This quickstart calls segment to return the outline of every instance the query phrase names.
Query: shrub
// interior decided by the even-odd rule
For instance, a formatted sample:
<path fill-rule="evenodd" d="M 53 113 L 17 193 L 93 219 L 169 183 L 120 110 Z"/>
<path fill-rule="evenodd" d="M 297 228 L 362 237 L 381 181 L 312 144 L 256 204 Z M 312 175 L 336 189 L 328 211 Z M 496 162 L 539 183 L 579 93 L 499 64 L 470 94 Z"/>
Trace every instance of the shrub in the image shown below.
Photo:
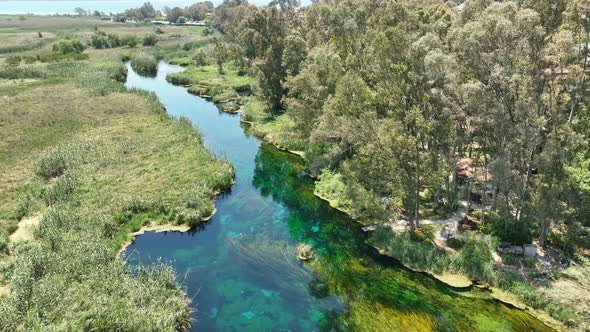
<path fill-rule="evenodd" d="M 15 55 L 14 56 L 10 56 L 6 59 L 6 63 L 9 65 L 14 66 L 18 66 L 20 63 L 22 59 L 21 56 Z"/>
<path fill-rule="evenodd" d="M 464 273 L 472 278 L 491 283 L 493 280 L 493 266 L 492 264 L 493 260 L 491 256 L 490 248 L 484 243 L 476 240 L 470 240 L 465 243 L 460 251 L 459 258 L 459 262 L 460 268 Z"/>
<path fill-rule="evenodd" d="M 128 53 L 122 53 L 120 56 L 120 60 L 121 62 L 125 62 L 130 61 L 131 57 L 132 56 Z"/>
<path fill-rule="evenodd" d="M 24 56 L 23 59 L 26 65 L 27 64 L 32 64 L 36 62 L 37 61 L 37 57 L 33 56 Z"/>
<path fill-rule="evenodd" d="M 97 49 L 102 49 L 113 48 L 121 46 L 121 41 L 118 35 L 111 33 L 106 33 L 102 31 L 96 31 L 91 37 L 91 46 Z"/>
<path fill-rule="evenodd" d="M 63 175 L 66 171 L 72 167 L 74 163 L 78 162 L 82 157 L 83 154 L 87 146 L 79 144 L 63 144 L 45 154 L 36 164 L 35 173 L 38 176 L 46 180 Z"/>
<path fill-rule="evenodd" d="M 42 32 L 39 31 L 38 34 L 38 38 L 43 38 L 43 36 Z"/>
<path fill-rule="evenodd" d="M 59 206 L 48 209 L 44 214 L 38 228 L 35 231 L 35 237 L 42 239 L 49 245 L 52 250 L 55 250 L 59 245 L 62 234 L 61 231 L 65 229 L 73 229 L 82 221 L 81 215 L 76 210 L 60 204 Z"/>
<path fill-rule="evenodd" d="M 27 215 L 34 203 L 35 199 L 38 195 L 39 190 L 38 190 L 41 186 L 38 185 L 38 181 L 33 180 L 25 186 L 24 190 L 19 194 L 16 206 L 11 217 L 15 220 L 21 220 L 25 215 Z"/>
<path fill-rule="evenodd" d="M 43 191 L 43 198 L 45 202 L 48 206 L 52 206 L 58 203 L 68 201 L 71 197 L 71 195 L 74 191 L 78 182 L 76 176 L 70 172 L 66 172 L 63 176 L 59 177 L 56 181 Z"/>
<path fill-rule="evenodd" d="M 0 254 L 8 254 L 9 252 L 9 238 L 7 232 L 2 229 L 0 229 Z"/>
<path fill-rule="evenodd" d="M 449 258 L 443 253 L 437 251 L 429 241 L 416 241 L 412 239 L 412 233 L 409 232 L 399 235 L 383 227 L 379 227 L 374 233 L 370 239 L 370 243 L 385 250 L 387 254 L 395 258 L 405 266 L 414 269 L 432 271 L 436 273 L 442 273 L 449 267 Z"/>
<path fill-rule="evenodd" d="M 44 63 L 57 62 L 69 60 L 85 60 L 89 58 L 88 54 L 80 53 L 68 53 L 64 54 L 60 53 L 46 53 L 42 54 L 39 54 L 37 57 L 39 61 Z"/>
<path fill-rule="evenodd" d="M 137 36 L 133 35 L 125 35 L 120 38 L 121 42 L 121 46 L 126 46 L 132 48 L 136 47 L 139 42 Z"/>
<path fill-rule="evenodd" d="M 122 65 L 118 65 L 113 68 L 111 73 L 110 78 L 123 83 L 126 81 L 128 73 L 127 68 L 126 66 Z"/>
<path fill-rule="evenodd" d="M 148 34 L 143 37 L 143 41 L 142 42 L 143 46 L 154 46 L 157 44 L 158 40 L 157 36 L 154 34 Z"/>
<path fill-rule="evenodd" d="M 53 52 L 62 54 L 77 53 L 82 53 L 86 48 L 86 47 L 83 43 L 78 40 L 72 39 L 65 39 L 67 40 L 62 40 L 54 44 L 53 44 L 52 48 Z"/>
<path fill-rule="evenodd" d="M 202 69 L 202 67 L 207 65 L 208 61 L 207 60 L 207 55 L 202 51 L 204 50 L 199 50 L 193 55 L 192 59 L 195 65 L 201 67 L 201 71 Z"/>
<path fill-rule="evenodd" d="M 155 76 L 157 73 L 157 61 L 154 56 L 147 53 L 140 53 L 134 54 L 131 58 L 131 64 L 132 68 L 140 74 L 143 75 Z"/>

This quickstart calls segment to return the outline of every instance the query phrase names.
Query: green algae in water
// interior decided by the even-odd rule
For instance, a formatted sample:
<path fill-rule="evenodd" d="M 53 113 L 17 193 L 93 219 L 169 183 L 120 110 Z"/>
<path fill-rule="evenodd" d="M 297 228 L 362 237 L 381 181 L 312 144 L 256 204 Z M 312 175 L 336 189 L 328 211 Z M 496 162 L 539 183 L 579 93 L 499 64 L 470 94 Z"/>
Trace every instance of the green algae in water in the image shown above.
<path fill-rule="evenodd" d="M 229 279 L 220 284 L 224 285 L 218 288 L 218 290 L 225 300 L 217 316 L 217 324 L 222 330 L 235 331 L 271 331 L 277 326 L 290 326 L 295 322 L 296 318 L 294 314 L 290 312 L 290 307 L 284 303 L 280 297 L 273 292 L 263 294 L 257 291 L 257 287 L 252 284 L 245 283 L 237 280 Z"/>
<path fill-rule="evenodd" d="M 243 312 L 241 315 L 245 317 L 245 318 L 249 320 L 255 317 L 255 314 L 253 312 L 249 311 L 247 312 Z"/>

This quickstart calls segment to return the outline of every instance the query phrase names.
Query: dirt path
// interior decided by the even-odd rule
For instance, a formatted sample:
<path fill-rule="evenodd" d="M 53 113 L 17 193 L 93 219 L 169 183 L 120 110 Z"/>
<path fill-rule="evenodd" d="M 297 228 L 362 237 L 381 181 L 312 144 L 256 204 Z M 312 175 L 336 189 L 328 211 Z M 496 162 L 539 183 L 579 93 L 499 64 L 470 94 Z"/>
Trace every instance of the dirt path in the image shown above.
<path fill-rule="evenodd" d="M 451 229 L 457 229 L 460 221 L 467 215 L 468 211 L 468 205 L 467 201 L 460 201 L 458 210 L 449 218 L 445 219 L 423 219 L 419 221 L 419 225 L 449 225 Z M 405 220 L 395 220 L 384 225 L 390 227 L 394 231 L 404 231 L 408 228 L 409 221 Z M 373 231 L 379 226 L 368 226 L 362 228 L 364 232 Z"/>

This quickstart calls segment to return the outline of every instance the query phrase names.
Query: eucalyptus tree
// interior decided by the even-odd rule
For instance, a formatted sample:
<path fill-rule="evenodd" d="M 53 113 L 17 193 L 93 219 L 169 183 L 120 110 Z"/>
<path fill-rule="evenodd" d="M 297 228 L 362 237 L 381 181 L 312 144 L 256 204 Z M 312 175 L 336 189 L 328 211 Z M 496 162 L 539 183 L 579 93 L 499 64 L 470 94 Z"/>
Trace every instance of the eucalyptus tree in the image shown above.
<path fill-rule="evenodd" d="M 288 90 L 288 94 L 284 100 L 288 114 L 292 117 L 295 122 L 297 131 L 303 138 L 308 138 L 315 127 L 322 112 L 324 104 L 328 98 L 335 93 L 337 82 L 345 73 L 340 57 L 328 46 L 321 46 L 313 49 L 305 61 L 298 75 L 289 77 L 285 85 Z"/>
<path fill-rule="evenodd" d="M 243 29 L 240 35 L 241 44 L 244 45 L 245 55 L 253 62 L 256 75 L 256 80 L 254 85 L 257 95 L 268 104 L 272 114 L 280 113 L 282 106 L 281 101 L 285 92 L 283 84 L 287 76 L 287 71 L 283 64 L 283 55 L 285 47 L 285 39 L 288 33 L 283 13 L 275 7 L 268 8 L 259 8 L 249 17 L 244 20 L 241 25 Z"/>

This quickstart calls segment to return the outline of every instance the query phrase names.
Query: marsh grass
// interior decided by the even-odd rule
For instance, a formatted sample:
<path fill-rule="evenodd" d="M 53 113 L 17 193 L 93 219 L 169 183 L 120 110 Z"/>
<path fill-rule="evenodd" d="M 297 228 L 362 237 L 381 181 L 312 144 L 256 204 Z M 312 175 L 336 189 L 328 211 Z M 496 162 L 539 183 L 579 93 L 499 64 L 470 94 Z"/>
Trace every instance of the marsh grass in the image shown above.
<path fill-rule="evenodd" d="M 304 151 L 308 145 L 306 141 L 298 136 L 294 128 L 295 123 L 288 114 L 284 114 L 277 117 L 271 117 L 267 106 L 261 101 L 256 98 L 250 97 L 244 104 L 242 120 L 250 123 L 250 132 L 264 140 L 282 149 L 294 151 Z"/>
<path fill-rule="evenodd" d="M 380 227 L 370 236 L 369 243 L 385 251 L 385 253 L 397 259 L 404 265 L 412 269 L 442 274 L 446 272 L 464 274 L 475 280 L 490 284 L 495 284 L 495 275 L 493 269 L 493 260 L 490 252 L 495 249 L 495 242 L 488 236 L 481 236 L 467 232 L 457 239 L 461 243 L 458 254 L 449 254 L 436 248 L 427 234 L 422 235 L 408 231 L 402 234 L 398 234 L 385 227 Z"/>
<path fill-rule="evenodd" d="M 9 238 L 8 233 L 4 230 L 0 229 L 0 255 L 5 255 L 9 253 Z"/>
<path fill-rule="evenodd" d="M 249 90 L 252 81 L 252 77 L 246 75 L 240 76 L 237 70 L 228 68 L 223 75 L 219 74 L 217 67 L 213 66 L 195 67 L 197 66 L 189 66 L 184 72 L 169 74 L 166 79 L 173 84 L 190 85 L 195 84 L 208 87 L 219 86 L 233 89 L 237 91 Z"/>
<path fill-rule="evenodd" d="M 157 74 L 157 70 L 158 62 L 155 56 L 144 52 L 132 54 L 131 58 L 130 63 L 133 69 L 140 74 L 146 76 L 154 76 Z"/>
<path fill-rule="evenodd" d="M 0 328 L 8 330 L 90 330 L 97 327 L 107 330 L 176 330 L 189 326 L 191 311 L 188 298 L 178 284 L 173 270 L 165 265 L 129 271 L 115 256 L 122 243 L 129 240 L 130 233 L 149 223 L 197 223 L 213 210 L 214 195 L 233 183 L 233 170 L 229 163 L 215 159 L 204 147 L 200 135 L 189 122 L 170 119 L 153 93 L 125 90 L 122 84 L 124 73 L 116 57 L 106 59 L 31 65 L 0 69 L 0 78 L 14 80 L 14 85 L 25 87 L 16 93 L 0 99 L 0 121 L 4 125 L 0 135 L 0 172 L 9 180 L 0 182 L 0 233 L 8 233 L 14 230 L 15 221 L 35 213 L 43 212 L 43 218 L 32 242 L 17 243 L 9 259 L 2 259 L 2 281 L 10 280 L 10 295 L 0 298 Z M 28 82 L 32 79 L 47 83 L 40 86 Z"/>
<path fill-rule="evenodd" d="M 6 46 L 0 47 L 0 54 L 14 53 L 18 53 L 32 50 L 39 49 L 43 47 L 48 44 L 51 40 L 49 39 L 43 39 L 45 40 L 41 40 L 34 43 L 30 43 L 23 45 L 18 45 Z"/>

